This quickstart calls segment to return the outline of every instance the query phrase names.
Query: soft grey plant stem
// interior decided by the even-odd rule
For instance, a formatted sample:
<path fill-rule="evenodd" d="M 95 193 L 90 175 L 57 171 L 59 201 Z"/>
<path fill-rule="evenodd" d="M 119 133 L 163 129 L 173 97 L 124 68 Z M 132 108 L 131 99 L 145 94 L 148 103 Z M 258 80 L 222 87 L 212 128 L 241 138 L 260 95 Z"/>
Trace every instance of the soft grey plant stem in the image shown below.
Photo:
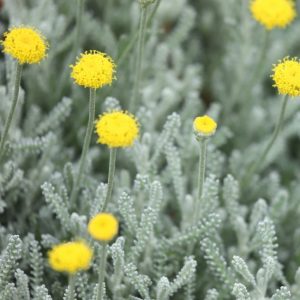
<path fill-rule="evenodd" d="M 254 163 L 249 169 L 247 173 L 245 175 L 243 180 L 242 181 L 242 187 L 245 187 L 249 182 L 254 174 L 258 169 L 260 167 L 261 167 L 269 152 L 277 138 L 283 123 L 285 113 L 289 97 L 287 96 L 289 95 L 285 95 L 283 98 L 280 112 L 278 120 L 272 136 L 269 142 L 262 153 Z"/>
<path fill-rule="evenodd" d="M 74 43 L 74 47 L 73 54 L 74 52 L 74 57 L 76 57 L 77 53 L 79 50 L 80 43 L 82 30 L 82 18 L 84 6 L 84 1 L 86 0 L 77 0 L 77 6 L 76 25 L 76 33 Z"/>
<path fill-rule="evenodd" d="M 68 292 L 67 296 L 67 300 L 74 300 L 75 296 L 74 294 L 75 290 L 75 275 L 70 274 L 69 277 Z"/>
<path fill-rule="evenodd" d="M 86 161 L 86 157 L 90 144 L 92 134 L 94 125 L 95 113 L 96 91 L 96 89 L 90 89 L 89 104 L 89 114 L 88 125 L 86 131 L 83 147 L 80 160 L 79 166 L 79 170 L 73 184 L 72 190 L 70 198 L 70 203 L 73 204 L 76 199 L 78 191 L 80 187 L 82 176 L 83 174 Z"/>
<path fill-rule="evenodd" d="M 141 4 L 141 13 L 139 25 L 139 31 L 137 44 L 137 55 L 134 79 L 133 91 L 130 103 L 129 108 L 130 111 L 134 111 L 136 107 L 137 103 L 137 99 L 139 95 L 141 79 L 142 71 L 143 54 L 144 50 L 145 32 L 147 18 L 147 14 L 148 6 L 142 6 Z"/>
<path fill-rule="evenodd" d="M 105 278 L 106 261 L 107 257 L 107 245 L 108 244 L 104 243 L 101 248 L 101 252 L 100 261 L 99 271 L 98 276 L 99 274 L 98 281 L 98 288 L 96 300 L 103 300 L 104 293 L 103 292 L 103 285 Z"/>
<path fill-rule="evenodd" d="M 12 98 L 10 110 L 4 126 L 4 129 L 1 137 L 0 148 L 0 161 L 1 161 L 4 149 L 5 143 L 7 139 L 9 131 L 13 117 L 17 104 L 18 100 L 20 85 L 23 66 L 23 65 L 18 63 L 16 65 L 16 69 L 14 85 L 14 89 L 12 94 Z"/>
<path fill-rule="evenodd" d="M 109 202 L 110 202 L 112 195 L 113 185 L 115 169 L 116 161 L 117 148 L 115 147 L 111 147 L 110 150 L 109 168 L 108 177 L 108 185 L 106 197 L 103 206 L 102 211 L 105 211 Z"/>
<path fill-rule="evenodd" d="M 69 65 L 76 61 L 76 58 L 80 51 L 80 47 L 82 28 L 82 17 L 84 9 L 84 4 L 85 0 L 77 0 L 76 11 L 76 25 L 74 33 L 74 37 L 73 46 L 68 56 L 66 65 Z M 69 68 L 64 68 L 64 69 L 60 77 L 60 80 L 58 80 L 58 84 L 56 90 L 55 96 L 55 100 L 59 99 L 59 101 L 61 97 L 64 93 L 64 89 L 68 82 L 70 78 L 69 75 L 70 71 Z"/>
<path fill-rule="evenodd" d="M 203 189 L 205 177 L 206 160 L 207 144 L 207 138 L 203 137 L 199 139 L 199 147 L 200 145 L 199 152 L 199 160 L 198 181 L 198 190 L 197 197 L 195 202 L 194 211 L 194 225 L 199 220 L 201 205 L 203 202 Z"/>
<path fill-rule="evenodd" d="M 104 18 L 106 23 L 108 24 L 109 22 L 109 20 L 112 14 L 112 10 L 114 3 L 113 4 L 114 0 L 106 0 L 104 14 Z"/>
<path fill-rule="evenodd" d="M 119 56 L 117 60 L 117 65 L 120 66 L 125 60 L 125 59 L 135 44 L 137 39 L 138 39 L 139 34 L 139 30 L 137 30 L 132 37 L 127 45 L 124 49 Z M 151 25 L 158 8 L 161 1 L 162 0 L 157 0 L 151 14 L 147 20 L 146 23 L 146 28 L 149 28 L 150 24 Z"/>

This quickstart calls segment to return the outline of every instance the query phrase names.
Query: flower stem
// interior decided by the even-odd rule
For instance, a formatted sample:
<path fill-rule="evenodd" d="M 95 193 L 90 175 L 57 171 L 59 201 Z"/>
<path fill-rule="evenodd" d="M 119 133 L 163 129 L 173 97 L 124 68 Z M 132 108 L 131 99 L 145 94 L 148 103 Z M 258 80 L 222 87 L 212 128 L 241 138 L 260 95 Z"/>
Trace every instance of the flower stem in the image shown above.
<path fill-rule="evenodd" d="M 105 211 L 109 202 L 110 202 L 112 194 L 114 177 L 116 161 L 117 148 L 113 147 L 111 148 L 110 149 L 110 153 L 109 166 L 108 181 L 108 185 L 107 192 L 104 204 L 102 210 L 103 211 Z"/>
<path fill-rule="evenodd" d="M 194 217 L 194 225 L 199 220 L 200 212 L 200 208 L 203 201 L 203 189 L 205 177 L 206 158 L 207 146 L 207 138 L 200 138 L 199 143 L 200 147 L 199 156 L 199 161 L 198 182 L 198 193 L 197 198 L 195 202 Z"/>
<path fill-rule="evenodd" d="M 133 47 L 135 43 L 138 38 L 139 34 L 139 28 L 133 35 L 129 42 L 122 52 L 120 54 L 118 58 L 117 59 L 117 65 L 120 66 L 125 60 L 129 53 Z M 151 24 L 153 20 L 161 1 L 162 0 L 157 0 L 151 14 L 147 20 L 146 24 L 146 28 L 148 28 Z"/>
<path fill-rule="evenodd" d="M 75 275 L 70 274 L 69 277 L 68 292 L 67 296 L 67 300 L 74 300 L 75 286 Z"/>
<path fill-rule="evenodd" d="M 146 25 L 147 21 L 147 18 L 148 6 L 141 6 L 141 13 L 139 26 L 138 43 L 137 58 L 135 72 L 133 91 L 129 108 L 130 111 L 134 111 L 137 103 L 137 98 L 139 94 L 141 78 L 142 70 L 143 54 L 144 50 L 145 32 Z"/>
<path fill-rule="evenodd" d="M 103 244 L 101 250 L 100 265 L 99 267 L 98 288 L 96 300 L 103 300 L 104 293 L 103 292 L 103 285 L 105 278 L 106 261 L 107 257 L 107 244 Z"/>
<path fill-rule="evenodd" d="M 279 117 L 275 129 L 271 138 L 269 142 L 266 147 L 262 153 L 258 158 L 254 164 L 250 167 L 248 171 L 245 175 L 242 181 L 242 186 L 243 188 L 247 182 L 248 184 L 253 175 L 257 170 L 260 166 L 261 167 L 264 161 L 273 145 L 277 138 L 283 123 L 285 113 L 289 97 L 287 96 L 289 95 L 285 95 L 283 99 Z"/>
<path fill-rule="evenodd" d="M 78 191 L 80 187 L 82 176 L 84 169 L 86 160 L 86 156 L 89 148 L 93 129 L 95 114 L 96 89 L 90 89 L 89 106 L 89 115 L 88 124 L 85 136 L 82 152 L 79 165 L 79 170 L 77 174 L 77 176 L 74 182 L 70 198 L 70 203 L 73 204 L 76 199 Z"/>
<path fill-rule="evenodd" d="M 1 161 L 4 149 L 5 143 L 6 142 L 9 131 L 13 117 L 17 104 L 18 100 L 20 85 L 22 72 L 23 66 L 22 64 L 17 63 L 16 68 L 14 87 L 11 105 L 8 117 L 6 121 L 4 126 L 4 130 L 2 134 L 0 145 L 0 161 Z"/>
<path fill-rule="evenodd" d="M 84 6 L 84 0 L 77 0 L 77 6 L 76 25 L 76 33 L 74 42 L 73 55 L 75 58 L 77 53 L 78 51 L 79 53 L 80 39 L 81 41 L 82 23 L 82 18 Z"/>
<path fill-rule="evenodd" d="M 105 23 L 109 24 L 109 21 L 111 17 L 112 13 L 112 9 L 114 5 L 113 1 L 115 0 L 106 0 L 104 12 L 104 17 Z"/>

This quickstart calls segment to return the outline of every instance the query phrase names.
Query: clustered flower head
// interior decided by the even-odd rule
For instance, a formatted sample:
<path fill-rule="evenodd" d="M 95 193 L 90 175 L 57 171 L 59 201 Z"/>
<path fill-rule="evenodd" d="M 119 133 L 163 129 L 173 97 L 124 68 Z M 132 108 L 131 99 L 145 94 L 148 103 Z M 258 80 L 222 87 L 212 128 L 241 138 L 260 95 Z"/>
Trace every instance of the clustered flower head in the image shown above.
<path fill-rule="evenodd" d="M 273 73 L 272 77 L 275 83 L 273 86 L 277 88 L 279 93 L 283 95 L 296 96 L 300 96 L 300 63 L 299 59 L 286 57 L 282 60 L 276 65 L 275 65 L 273 69 Z"/>
<path fill-rule="evenodd" d="M 91 50 L 81 54 L 77 61 L 75 65 L 71 65 L 72 70 L 71 74 L 71 78 L 73 78 L 76 84 L 88 88 L 97 89 L 102 87 L 106 85 L 110 85 L 115 77 L 115 65 L 113 61 L 109 56 L 104 53 L 95 50 Z"/>
<path fill-rule="evenodd" d="M 120 111 L 115 111 L 101 115 L 96 122 L 96 131 L 98 135 L 98 142 L 106 145 L 113 148 L 116 147 L 126 147 L 131 146 L 137 137 L 139 133 L 139 125 L 135 117 L 128 112 Z"/>
<path fill-rule="evenodd" d="M 217 123 L 210 117 L 206 115 L 202 116 L 200 116 L 195 118 L 193 124 L 194 131 L 197 137 L 207 137 L 212 136 L 215 132 L 217 127 Z"/>
<path fill-rule="evenodd" d="M 48 253 L 48 260 L 51 267 L 53 270 L 61 272 L 66 272 L 72 274 L 78 271 L 85 270 L 89 268 L 93 253 L 89 246 L 82 241 L 73 241 L 75 242 L 70 242 L 59 244 L 53 247 Z"/>
<path fill-rule="evenodd" d="M 95 239 L 100 241 L 107 242 L 111 241 L 117 234 L 118 232 L 118 221 L 112 214 L 106 213 L 99 213 L 91 219 L 88 225 L 88 231 L 91 236 Z"/>
<path fill-rule="evenodd" d="M 296 13 L 294 1 L 290 0 L 252 0 L 250 5 L 250 9 L 255 19 L 269 30 L 278 27 L 283 28 L 290 24 L 294 19 L 296 17 Z"/>
<path fill-rule="evenodd" d="M 38 63 L 46 57 L 46 53 L 48 48 L 48 44 L 45 38 L 35 29 L 31 27 L 25 27 L 22 26 L 9 29 L 8 32 L 4 33 L 4 40 L 0 40 L 3 47 L 3 52 L 8 54 L 17 59 L 20 64 L 26 64 L 24 63 L 33 64 Z"/>

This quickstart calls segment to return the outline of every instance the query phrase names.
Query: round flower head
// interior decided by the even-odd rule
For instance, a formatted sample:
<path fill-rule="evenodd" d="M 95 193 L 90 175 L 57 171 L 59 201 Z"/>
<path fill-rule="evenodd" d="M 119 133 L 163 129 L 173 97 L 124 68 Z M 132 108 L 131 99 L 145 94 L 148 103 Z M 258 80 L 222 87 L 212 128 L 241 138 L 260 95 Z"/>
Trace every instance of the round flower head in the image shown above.
<path fill-rule="evenodd" d="M 104 53 L 94 50 L 83 53 L 79 58 L 77 58 L 76 64 L 71 66 L 72 70 L 71 74 L 71 78 L 73 78 L 76 84 L 88 88 L 98 89 L 105 85 L 110 85 L 113 79 L 115 79 L 114 75 L 115 71 L 115 65 L 112 59 Z"/>
<path fill-rule="evenodd" d="M 126 147 L 131 146 L 137 137 L 139 133 L 139 125 L 137 121 L 134 116 L 126 112 L 120 111 L 116 111 L 107 113 L 100 115 L 98 120 L 96 122 L 96 131 L 98 135 L 98 143 L 105 144 L 110 147 Z"/>
<path fill-rule="evenodd" d="M 35 29 L 30 27 L 17 27 L 9 29 L 4 35 L 5 39 L 0 41 L 3 47 L 3 52 L 4 52 L 10 55 L 14 58 L 17 59 L 20 64 L 26 64 L 24 63 L 32 64 L 39 63 L 46 55 L 48 44 L 44 37 Z"/>
<path fill-rule="evenodd" d="M 252 0 L 250 5 L 250 9 L 255 19 L 269 30 L 270 30 L 276 27 L 283 28 L 290 24 L 296 16 L 295 3 L 291 0 Z"/>
<path fill-rule="evenodd" d="M 88 225 L 88 231 L 93 238 L 104 242 L 108 242 L 110 241 L 117 235 L 118 231 L 118 222 L 116 218 L 111 214 L 107 213 L 99 213 L 91 219 Z"/>
<path fill-rule="evenodd" d="M 48 253 L 48 260 L 51 267 L 53 270 L 61 272 L 66 272 L 72 274 L 78 271 L 85 270 L 89 268 L 93 253 L 91 249 L 85 243 L 81 241 L 73 242 L 64 243 L 54 246 Z"/>
<path fill-rule="evenodd" d="M 273 73 L 272 77 L 275 83 L 273 86 L 277 88 L 279 93 L 283 95 L 296 96 L 300 96 L 300 61 L 296 58 L 289 59 L 291 58 L 286 57 L 276 65 L 275 65 L 273 69 Z"/>
<path fill-rule="evenodd" d="M 197 136 L 202 137 L 207 137 L 212 135 L 215 133 L 217 126 L 217 124 L 213 119 L 206 115 L 205 115 L 200 117 L 200 116 L 195 118 L 193 123 L 193 127 L 195 132 Z"/>

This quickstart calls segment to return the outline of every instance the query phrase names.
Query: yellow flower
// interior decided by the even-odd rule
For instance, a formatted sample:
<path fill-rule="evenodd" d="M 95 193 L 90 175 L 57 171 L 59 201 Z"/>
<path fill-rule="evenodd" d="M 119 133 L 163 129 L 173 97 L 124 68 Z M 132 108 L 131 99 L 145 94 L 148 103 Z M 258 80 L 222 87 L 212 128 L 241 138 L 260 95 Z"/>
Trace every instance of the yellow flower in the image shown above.
<path fill-rule="evenodd" d="M 108 145 L 110 147 L 126 147 L 131 146 L 137 137 L 139 133 L 139 125 L 135 117 L 127 112 L 119 111 L 115 111 L 113 112 L 107 113 L 100 115 L 98 120 L 96 122 L 96 131 L 98 135 L 98 141 L 99 143 Z"/>
<path fill-rule="evenodd" d="M 283 95 L 296 96 L 300 96 L 300 61 L 296 58 L 291 58 L 287 57 L 282 60 L 276 65 L 275 65 L 273 69 L 273 73 L 272 77 L 275 83 L 273 86 L 277 88 L 279 93 Z"/>
<path fill-rule="evenodd" d="M 291 0 L 252 0 L 250 5 L 250 9 L 255 19 L 269 30 L 270 30 L 276 27 L 283 28 L 290 24 L 296 16 L 295 3 Z"/>
<path fill-rule="evenodd" d="M 91 219 L 88 225 L 88 231 L 93 238 L 101 241 L 108 242 L 110 241 L 117 235 L 118 231 L 118 221 L 112 214 L 106 213 L 99 213 Z"/>
<path fill-rule="evenodd" d="M 115 79 L 114 75 L 115 71 L 115 65 L 112 59 L 104 53 L 95 50 L 91 50 L 84 53 L 78 58 L 76 64 L 70 66 L 72 69 L 71 78 L 73 78 L 76 84 L 88 88 L 98 89 L 105 85 L 110 85 L 113 79 Z"/>
<path fill-rule="evenodd" d="M 39 63 L 46 55 L 48 44 L 44 37 L 35 29 L 30 27 L 17 27 L 9 29 L 4 35 L 5 39 L 0 41 L 3 47 L 3 52 L 4 52 L 10 55 L 14 58 L 17 59 L 20 64 L 26 64 L 24 63 L 32 64 Z"/>
<path fill-rule="evenodd" d="M 53 270 L 61 272 L 66 272 L 72 274 L 76 272 L 81 270 L 85 270 L 89 268 L 93 253 L 89 246 L 87 246 L 83 241 L 78 241 L 76 242 L 69 242 L 60 244 L 53 247 L 48 253 L 48 260 L 51 267 Z"/>
<path fill-rule="evenodd" d="M 213 119 L 206 115 L 200 117 L 200 116 L 195 118 L 193 124 L 194 130 L 197 136 L 203 137 L 207 137 L 212 135 L 215 133 L 217 126 L 217 124 Z"/>

